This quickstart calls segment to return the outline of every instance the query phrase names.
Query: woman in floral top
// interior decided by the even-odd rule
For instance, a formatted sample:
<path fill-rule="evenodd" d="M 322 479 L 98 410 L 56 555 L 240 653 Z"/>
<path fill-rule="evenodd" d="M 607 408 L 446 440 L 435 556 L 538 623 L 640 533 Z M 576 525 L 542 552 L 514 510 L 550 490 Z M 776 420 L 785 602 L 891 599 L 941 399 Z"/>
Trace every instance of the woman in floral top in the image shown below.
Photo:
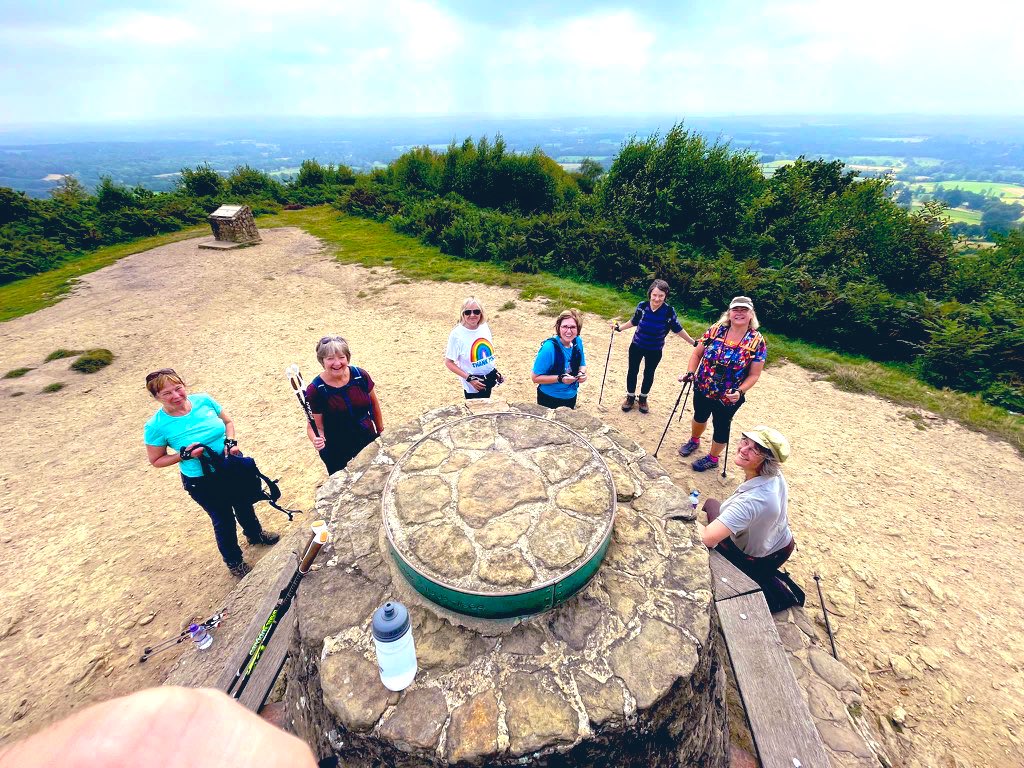
<path fill-rule="evenodd" d="M 759 323 L 750 297 L 736 296 L 730 303 L 728 311 L 700 337 L 690 360 L 687 372 L 679 381 L 693 381 L 693 397 L 694 415 L 690 440 L 678 449 L 681 456 L 689 456 L 700 447 L 700 440 L 709 418 L 713 418 L 713 434 L 710 452 L 691 464 L 695 471 L 717 468 L 720 456 L 728 442 L 732 418 L 745 400 L 745 393 L 755 385 L 763 369 L 766 359 L 766 347 L 764 339 L 758 331 Z"/>

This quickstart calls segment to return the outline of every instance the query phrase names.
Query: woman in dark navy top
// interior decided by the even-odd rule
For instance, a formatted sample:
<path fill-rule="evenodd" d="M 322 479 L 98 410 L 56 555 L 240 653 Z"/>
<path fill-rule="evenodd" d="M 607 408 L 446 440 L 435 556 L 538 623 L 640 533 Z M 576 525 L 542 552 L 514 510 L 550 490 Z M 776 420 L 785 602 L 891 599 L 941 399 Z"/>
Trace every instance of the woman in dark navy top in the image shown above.
<path fill-rule="evenodd" d="M 673 308 L 666 303 L 669 287 L 667 282 L 661 279 L 653 281 L 648 291 L 648 301 L 639 303 L 630 321 L 622 325 L 611 323 L 615 331 L 623 331 L 633 327 L 637 328 L 628 351 L 629 364 L 626 383 L 627 393 L 622 405 L 622 411 L 631 411 L 637 399 L 636 386 L 641 360 L 646 363 L 638 403 L 640 413 L 649 413 L 648 396 L 652 386 L 655 372 L 662 358 L 664 343 L 669 332 L 675 333 L 693 346 L 694 340 L 682 327 Z"/>
<path fill-rule="evenodd" d="M 327 336 L 318 341 L 316 352 L 324 371 L 313 379 L 305 392 L 320 436 L 315 435 L 311 427 L 307 427 L 307 435 L 318 451 L 330 475 L 340 470 L 367 445 L 383 432 L 383 419 L 373 382 L 368 373 L 350 364 L 351 353 L 346 340 L 339 336 Z"/>

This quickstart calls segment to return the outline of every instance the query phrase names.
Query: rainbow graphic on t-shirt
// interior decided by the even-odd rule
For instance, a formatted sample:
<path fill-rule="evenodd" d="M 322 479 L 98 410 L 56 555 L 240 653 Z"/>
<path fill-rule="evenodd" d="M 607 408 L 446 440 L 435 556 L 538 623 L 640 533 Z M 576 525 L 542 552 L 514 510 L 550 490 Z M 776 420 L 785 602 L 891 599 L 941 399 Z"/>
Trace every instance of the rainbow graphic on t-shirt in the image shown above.
<path fill-rule="evenodd" d="M 479 338 L 471 345 L 469 358 L 471 363 L 478 363 L 493 358 L 494 354 L 491 344 L 486 338 Z"/>

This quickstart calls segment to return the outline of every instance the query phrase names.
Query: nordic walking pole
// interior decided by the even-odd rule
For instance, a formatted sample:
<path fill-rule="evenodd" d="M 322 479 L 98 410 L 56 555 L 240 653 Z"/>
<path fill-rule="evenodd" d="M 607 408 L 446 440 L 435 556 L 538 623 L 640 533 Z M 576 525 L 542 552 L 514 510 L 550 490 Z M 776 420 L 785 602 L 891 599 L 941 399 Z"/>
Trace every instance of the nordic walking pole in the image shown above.
<path fill-rule="evenodd" d="M 688 392 L 691 382 L 689 380 L 684 382 L 668 420 L 667 423 L 657 447 L 653 455 L 656 458 L 661 447 L 676 411 L 683 397 L 683 394 Z"/>
<path fill-rule="evenodd" d="M 190 622 L 190 626 L 182 631 L 178 636 L 160 642 L 153 646 L 144 648 L 144 652 L 139 659 L 139 663 L 144 663 L 151 656 L 181 643 L 190 638 L 192 622 Z M 225 620 L 227 613 L 227 609 L 223 609 L 197 625 L 200 628 L 209 630 L 216 627 Z"/>
<path fill-rule="evenodd" d="M 689 380 L 692 382 L 700 372 L 704 364 L 703 357 L 699 363 L 697 368 L 692 375 L 686 374 L 690 376 Z M 683 409 L 684 410 L 680 411 L 679 420 L 681 421 L 683 413 L 685 412 L 686 402 L 684 401 L 683 405 Z M 687 397 L 690 396 L 688 392 Z"/>
<path fill-rule="evenodd" d="M 729 445 L 729 441 L 727 439 L 725 447 L 725 452 L 724 461 L 722 467 L 721 477 L 726 479 L 726 474 L 728 462 Z M 737 391 L 735 390 L 727 390 L 730 391 Z"/>
<path fill-rule="evenodd" d="M 690 391 L 686 390 L 686 395 L 683 401 L 682 408 L 679 414 L 678 420 L 681 421 L 682 417 L 685 412 L 687 402 L 689 397 Z M 690 379 L 688 383 L 691 384 L 690 390 L 692 388 L 692 379 Z"/>
<path fill-rule="evenodd" d="M 240 698 L 255 668 L 267 647 L 276 627 L 290 606 L 302 578 L 310 569 L 313 562 L 323 545 L 327 543 L 330 537 L 326 524 L 323 520 L 317 520 L 312 525 L 312 535 L 304 550 L 297 567 L 288 584 L 279 594 L 278 600 L 270 613 L 227 689 L 228 695 L 236 699 Z"/>
<path fill-rule="evenodd" d="M 611 334 L 604 372 L 601 385 L 598 404 L 600 405 L 603 397 L 603 391 L 607 374 L 614 337 L 619 325 L 617 325 L 612 329 Z"/>
<path fill-rule="evenodd" d="M 287 367 L 285 373 L 287 375 L 301 407 L 305 414 L 306 418 L 316 437 L 321 437 L 317 427 L 309 404 L 305 397 L 305 388 L 299 368 L 297 364 L 293 364 Z"/>
<path fill-rule="evenodd" d="M 820 577 L 816 570 L 813 577 L 816 583 L 820 604 L 822 609 L 829 638 L 834 658 L 838 660 L 838 656 L 835 645 L 833 633 L 831 628 L 827 609 L 824 600 L 820 583 Z"/>

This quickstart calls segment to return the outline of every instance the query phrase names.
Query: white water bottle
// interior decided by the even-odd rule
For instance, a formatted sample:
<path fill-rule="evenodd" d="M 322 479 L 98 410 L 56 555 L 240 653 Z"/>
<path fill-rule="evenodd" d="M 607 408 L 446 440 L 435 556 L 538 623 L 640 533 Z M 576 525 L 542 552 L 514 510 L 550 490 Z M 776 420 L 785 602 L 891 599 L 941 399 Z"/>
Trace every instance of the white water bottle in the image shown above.
<path fill-rule="evenodd" d="M 410 618 L 406 607 L 397 601 L 388 601 L 373 614 L 372 631 L 381 681 L 386 688 L 392 691 L 401 691 L 413 683 L 417 670 L 417 662 Z"/>
<path fill-rule="evenodd" d="M 204 650 L 210 647 L 213 641 L 213 636 L 203 624 L 191 624 L 189 627 L 189 633 L 194 644 L 197 650 Z"/>
<path fill-rule="evenodd" d="M 699 490 L 695 489 L 690 492 L 689 499 L 690 505 L 693 512 L 696 512 L 699 502 Z"/>

